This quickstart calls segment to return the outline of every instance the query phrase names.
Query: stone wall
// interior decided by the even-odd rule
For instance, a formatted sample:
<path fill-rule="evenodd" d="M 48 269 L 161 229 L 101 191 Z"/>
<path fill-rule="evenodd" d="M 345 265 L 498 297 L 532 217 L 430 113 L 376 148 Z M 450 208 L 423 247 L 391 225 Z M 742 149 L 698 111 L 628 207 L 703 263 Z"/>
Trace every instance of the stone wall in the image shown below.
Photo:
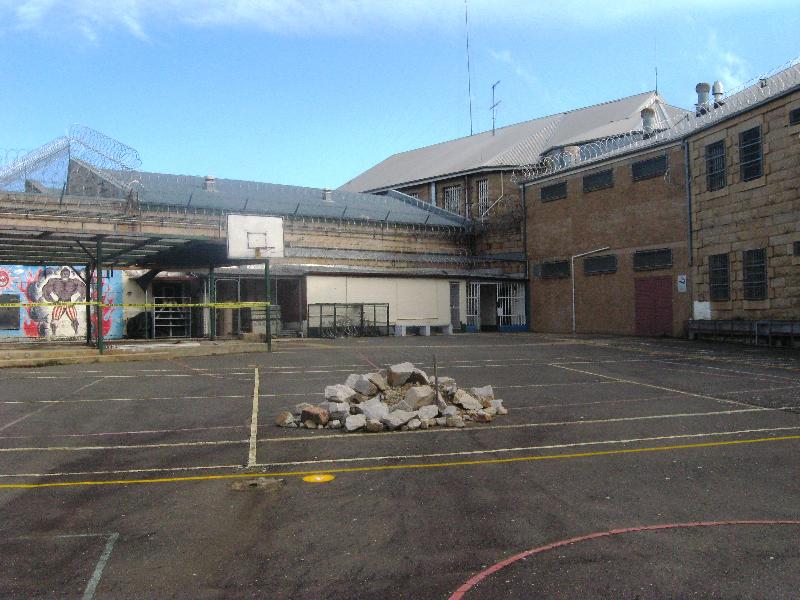
<path fill-rule="evenodd" d="M 585 333 L 635 334 L 636 330 L 635 288 L 637 279 L 668 277 L 672 280 L 672 336 L 683 335 L 686 321 L 690 316 L 690 287 L 686 292 L 678 291 L 677 276 L 689 274 L 687 242 L 688 232 L 683 147 L 679 143 L 576 169 L 526 186 L 528 258 L 532 266 L 550 261 L 569 260 L 571 256 L 608 246 L 608 250 L 596 254 L 617 256 L 617 272 L 584 275 L 584 258 L 575 259 L 576 305 L 577 332 Z M 571 332 L 572 322 L 571 280 L 568 274 L 561 278 L 531 277 L 531 318 L 533 331 Z M 633 270 L 633 255 L 637 250 L 666 249 L 672 250 L 672 266 L 651 270 Z M 667 154 L 666 174 L 638 181 L 633 180 L 632 163 Z M 613 187 L 589 192 L 583 192 L 583 177 L 608 169 L 613 170 Z M 566 181 L 566 198 L 542 202 L 540 189 Z"/>
<path fill-rule="evenodd" d="M 695 299 L 698 303 L 698 316 L 709 316 L 714 319 L 800 319 L 800 257 L 794 251 L 794 243 L 800 240 L 800 124 L 789 125 L 789 112 L 800 108 L 800 92 L 796 92 L 772 101 L 697 134 L 690 139 Z M 766 300 L 744 300 L 743 251 L 762 248 L 766 250 L 768 287 Z M 739 133 L 757 126 L 761 127 L 763 175 L 751 181 L 742 181 L 740 166 Z M 709 256 L 726 253 L 729 261 L 730 301 L 711 301 L 709 283 Z M 708 190 L 705 146 L 719 141 L 724 141 L 726 186 L 714 191 Z"/>

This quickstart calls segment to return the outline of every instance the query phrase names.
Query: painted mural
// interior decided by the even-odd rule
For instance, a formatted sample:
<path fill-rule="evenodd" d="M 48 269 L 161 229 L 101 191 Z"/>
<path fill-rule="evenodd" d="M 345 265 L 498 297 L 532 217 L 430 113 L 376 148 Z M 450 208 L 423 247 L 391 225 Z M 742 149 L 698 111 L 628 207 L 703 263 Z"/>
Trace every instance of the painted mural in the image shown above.
<path fill-rule="evenodd" d="M 74 338 L 86 339 L 86 310 L 84 306 L 35 306 L 18 308 L 18 316 L 9 309 L 2 310 L 2 303 L 76 302 L 85 301 L 85 284 L 79 275 L 83 276 L 83 270 L 67 266 L 47 267 L 36 267 L 0 265 L 0 321 L 0 337 L 51 338 L 65 339 Z M 107 304 L 122 302 L 122 273 L 118 271 L 102 271 L 102 301 Z M 102 321 L 104 336 L 113 339 L 123 337 L 123 308 L 103 308 Z M 97 317 L 92 311 L 92 331 L 96 331 Z M 93 282 L 91 301 L 96 300 L 96 288 Z"/>

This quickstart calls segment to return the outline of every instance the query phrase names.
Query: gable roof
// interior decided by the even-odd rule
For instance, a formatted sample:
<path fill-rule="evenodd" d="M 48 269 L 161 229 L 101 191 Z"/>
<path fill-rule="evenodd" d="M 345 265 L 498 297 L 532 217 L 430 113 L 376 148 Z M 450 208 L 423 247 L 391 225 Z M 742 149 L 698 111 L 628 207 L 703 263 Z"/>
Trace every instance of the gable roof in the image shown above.
<path fill-rule="evenodd" d="M 537 162 L 540 156 L 550 149 L 625 133 L 641 128 L 641 109 L 652 106 L 659 122 L 670 124 L 684 117 L 687 111 L 666 104 L 656 92 L 646 92 L 640 94 L 588 107 L 543 117 L 496 129 L 494 135 L 489 131 L 393 155 L 340 187 L 344 191 L 377 191 L 483 169 L 516 167 Z"/>

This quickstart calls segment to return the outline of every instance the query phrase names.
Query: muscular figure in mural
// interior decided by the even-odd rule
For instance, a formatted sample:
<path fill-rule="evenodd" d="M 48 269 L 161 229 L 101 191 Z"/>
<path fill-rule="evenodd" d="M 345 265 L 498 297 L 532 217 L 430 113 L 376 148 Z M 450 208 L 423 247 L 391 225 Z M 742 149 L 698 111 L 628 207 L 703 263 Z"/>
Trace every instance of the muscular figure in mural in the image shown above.
<path fill-rule="evenodd" d="M 76 278 L 71 278 L 71 274 L 69 268 L 63 268 L 60 273 L 60 278 L 52 277 L 42 288 L 42 296 L 44 300 L 52 302 L 68 302 L 73 301 L 73 296 L 78 295 L 78 301 L 84 300 L 84 285 L 82 281 Z M 53 335 L 56 335 L 57 323 L 65 313 L 70 320 L 76 335 L 78 333 L 79 325 L 76 308 L 73 306 L 55 306 L 52 311 L 50 327 Z"/>

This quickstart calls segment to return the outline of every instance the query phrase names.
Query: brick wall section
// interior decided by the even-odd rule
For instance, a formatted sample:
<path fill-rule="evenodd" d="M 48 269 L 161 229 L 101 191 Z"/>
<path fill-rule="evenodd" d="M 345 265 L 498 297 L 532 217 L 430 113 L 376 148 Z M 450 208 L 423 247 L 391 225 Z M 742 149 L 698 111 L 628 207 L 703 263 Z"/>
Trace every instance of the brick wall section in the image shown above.
<path fill-rule="evenodd" d="M 729 257 L 730 301 L 711 302 L 711 318 L 716 319 L 800 319 L 800 257 L 793 255 L 793 243 L 800 240 L 800 125 L 789 125 L 789 111 L 800 108 L 800 92 L 796 92 L 767 103 L 748 112 L 695 135 L 690 140 L 693 227 L 695 300 L 710 303 L 709 276 L 709 256 L 726 253 Z M 748 301 L 744 299 L 742 251 L 766 248 L 768 282 L 767 299 L 762 301 Z M 754 180 L 742 183 L 739 164 L 739 132 L 761 125 L 762 137 L 763 175 Z M 725 140 L 726 187 L 715 191 L 708 191 L 705 157 L 705 145 Z"/>
<path fill-rule="evenodd" d="M 675 145 L 595 164 L 582 170 L 574 170 L 526 187 L 528 254 L 531 265 L 545 261 L 569 259 L 572 255 L 607 246 L 611 248 L 597 255 L 613 254 L 617 256 L 617 272 L 608 274 L 584 275 L 583 258 L 575 259 L 577 332 L 582 333 L 607 333 L 631 335 L 635 333 L 635 279 L 669 276 L 675 285 L 678 275 L 688 274 L 688 232 L 683 145 Z M 534 277 L 531 281 L 531 318 L 533 331 L 558 332 L 572 331 L 571 278 L 549 279 Z M 633 255 L 635 250 L 671 248 L 673 267 L 649 271 L 633 271 Z M 666 175 L 635 182 L 630 171 L 632 163 L 667 153 L 668 169 Z M 680 294 L 674 284 L 672 289 L 673 311 L 672 336 L 682 336 L 690 313 L 690 290 Z M 613 168 L 614 187 L 583 193 L 583 175 Z M 567 181 L 567 197 L 549 202 L 541 202 L 541 187 Z"/>

